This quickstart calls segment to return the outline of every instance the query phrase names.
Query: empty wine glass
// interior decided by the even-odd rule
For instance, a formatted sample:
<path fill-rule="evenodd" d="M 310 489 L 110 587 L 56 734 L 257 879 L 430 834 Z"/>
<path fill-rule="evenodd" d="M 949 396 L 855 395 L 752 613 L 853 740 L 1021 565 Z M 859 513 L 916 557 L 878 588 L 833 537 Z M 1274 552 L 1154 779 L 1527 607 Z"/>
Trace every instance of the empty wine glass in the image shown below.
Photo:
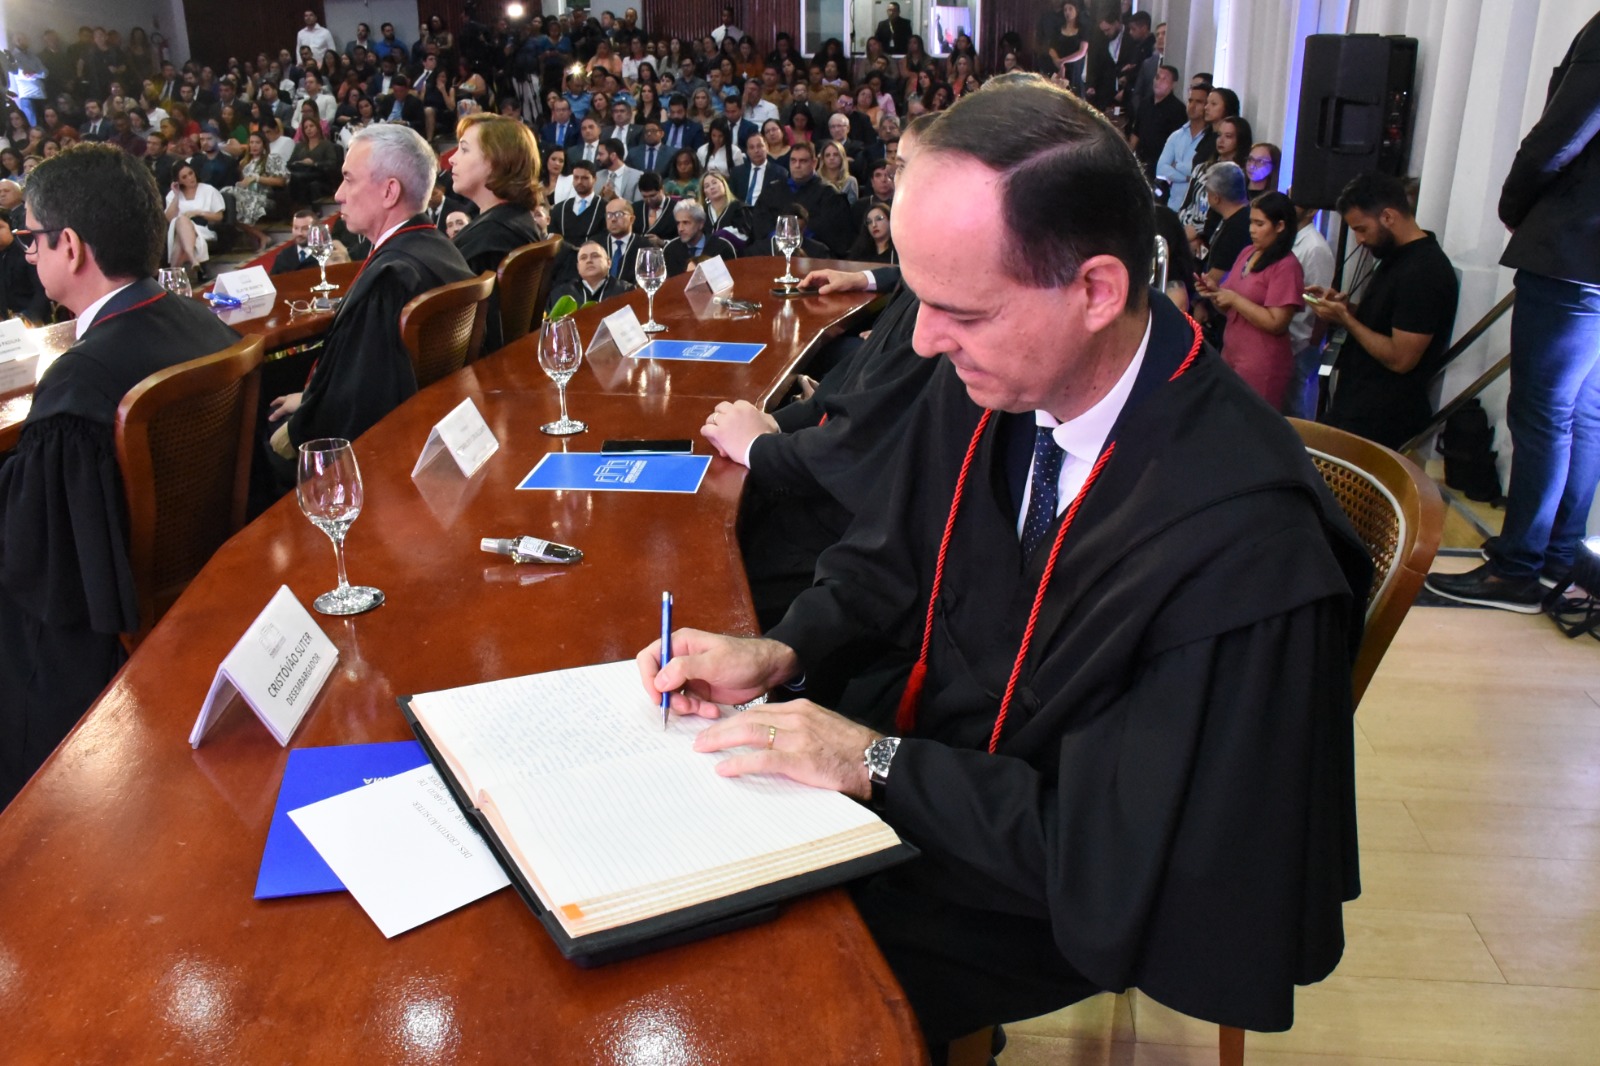
<path fill-rule="evenodd" d="M 639 287 L 646 292 L 648 303 L 648 321 L 642 327 L 645 332 L 650 333 L 663 332 L 668 328 L 654 320 L 653 303 L 655 294 L 662 286 L 667 275 L 663 251 L 656 247 L 641 247 L 636 259 L 636 277 Z"/>
<path fill-rule="evenodd" d="M 799 217 L 794 215 L 781 215 L 777 218 L 774 239 L 785 257 L 785 276 L 775 279 L 776 283 L 787 286 L 799 284 L 801 279 L 793 275 L 791 263 L 793 254 L 802 244 L 802 231 Z"/>
<path fill-rule="evenodd" d="M 184 296 L 192 296 L 192 286 L 186 271 L 181 268 L 169 268 L 160 268 L 158 275 L 158 281 L 162 288 L 173 295 Z"/>
<path fill-rule="evenodd" d="M 333 241 L 328 227 L 320 222 L 312 225 L 307 238 L 307 249 L 318 264 L 321 277 L 321 284 L 312 287 L 310 291 L 318 293 L 327 293 L 335 291 L 340 287 L 328 282 L 326 275 L 326 267 L 333 250 Z"/>
<path fill-rule="evenodd" d="M 300 508 L 312 523 L 325 532 L 333 542 L 337 560 L 338 588 L 317 597 L 312 604 L 318 612 L 328 615 L 354 615 L 374 608 L 384 603 L 384 595 L 378 588 L 350 585 L 347 580 L 343 547 L 345 536 L 362 509 L 363 490 L 360 472 L 349 441 L 337 438 L 311 440 L 300 446 L 297 476 L 297 496 Z"/>
<path fill-rule="evenodd" d="M 560 401 L 560 420 L 541 425 L 540 430 L 547 435 L 565 436 L 587 431 L 587 424 L 569 418 L 565 397 L 566 384 L 579 368 L 583 357 L 583 350 L 577 327 L 570 315 L 557 320 L 546 322 L 541 328 L 539 340 L 538 357 L 540 365 L 547 375 L 557 384 Z"/>

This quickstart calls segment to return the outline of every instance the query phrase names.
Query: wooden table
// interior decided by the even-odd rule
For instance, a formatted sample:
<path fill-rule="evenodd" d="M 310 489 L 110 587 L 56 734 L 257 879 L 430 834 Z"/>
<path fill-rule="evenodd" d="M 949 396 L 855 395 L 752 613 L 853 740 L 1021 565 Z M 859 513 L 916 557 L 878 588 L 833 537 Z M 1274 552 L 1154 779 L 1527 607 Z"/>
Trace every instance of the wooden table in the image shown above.
<path fill-rule="evenodd" d="M 792 903 L 776 922 L 593 971 L 561 960 L 540 924 L 509 889 L 388 942 L 346 893 L 255 902 L 251 896 L 286 753 L 237 701 L 199 750 L 186 739 L 217 664 L 281 583 L 306 603 L 335 583 L 331 543 L 301 516 L 291 495 L 234 538 L 216 555 L 91 711 L 0 818 L 0 1008 L 8 1018 L 0 1058 L 6 1062 L 639 1063 L 914 1063 L 925 1055 L 910 1007 L 845 894 L 837 890 Z M 718 459 L 694 496 L 517 492 L 513 485 L 549 450 L 595 451 L 604 437 L 693 437 L 715 398 L 770 395 L 825 327 L 859 310 L 866 294 L 781 301 L 765 293 L 771 260 L 736 262 L 737 294 L 764 302 L 761 318 L 737 321 L 685 305 L 677 278 L 657 297 L 657 313 L 677 339 L 764 340 L 769 346 L 751 366 L 625 363 L 615 355 L 586 362 L 569 388 L 570 409 L 592 429 L 562 442 L 537 432 L 558 411 L 555 388 L 538 369 L 532 337 L 421 392 L 356 442 L 367 503 L 346 544 L 351 580 L 383 587 L 388 603 L 356 619 L 320 619 L 341 654 L 337 669 L 292 741 L 296 747 L 407 739 L 396 695 L 631 656 L 654 637 L 661 589 L 675 591 L 678 624 L 749 634 L 754 624 L 733 526 L 744 470 Z M 414 480 L 408 474 L 432 424 L 467 396 L 478 405 L 502 446 L 470 482 L 444 459 Z M 582 547 L 586 559 L 573 568 L 518 566 L 478 550 L 480 537 L 534 534 Z M 579 313 L 584 340 L 591 336 L 601 308 Z"/>

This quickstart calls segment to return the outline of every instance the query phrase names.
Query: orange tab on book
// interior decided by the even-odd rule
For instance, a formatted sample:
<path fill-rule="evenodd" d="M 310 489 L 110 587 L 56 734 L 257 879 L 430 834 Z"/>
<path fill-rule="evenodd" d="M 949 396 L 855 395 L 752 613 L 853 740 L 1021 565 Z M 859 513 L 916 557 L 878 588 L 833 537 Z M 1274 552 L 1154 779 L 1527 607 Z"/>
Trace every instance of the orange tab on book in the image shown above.
<path fill-rule="evenodd" d="M 561 907 L 562 916 L 570 920 L 579 920 L 584 916 L 580 905 L 569 903 Z"/>

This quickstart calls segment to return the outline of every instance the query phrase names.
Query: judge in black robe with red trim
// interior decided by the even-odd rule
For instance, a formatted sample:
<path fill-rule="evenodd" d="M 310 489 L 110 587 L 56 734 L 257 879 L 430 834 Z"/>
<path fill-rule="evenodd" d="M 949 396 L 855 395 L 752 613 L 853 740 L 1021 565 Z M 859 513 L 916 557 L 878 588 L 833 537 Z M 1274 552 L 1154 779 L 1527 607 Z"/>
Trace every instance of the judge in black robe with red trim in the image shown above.
<path fill-rule="evenodd" d="M 458 249 L 420 213 L 409 220 L 374 249 L 345 296 L 326 335 L 322 349 L 295 410 L 286 420 L 288 439 L 294 448 L 309 440 L 330 437 L 354 440 L 418 390 L 415 371 L 400 336 L 400 313 L 411 299 L 438 287 L 474 276 Z"/>
<path fill-rule="evenodd" d="M 4 807 L 89 707 L 126 658 L 118 634 L 138 630 L 138 607 L 129 557 L 123 485 L 115 451 L 114 430 L 117 407 L 128 390 L 153 373 L 230 347 L 239 337 L 200 302 L 165 294 L 153 279 L 141 278 L 114 295 L 96 311 L 82 336 L 49 366 L 39 383 L 16 448 L 0 466 L 0 808 Z"/>
<path fill-rule="evenodd" d="M 454 243 L 473 275 L 479 275 L 486 271 L 498 272 L 507 256 L 519 248 L 544 239 L 529 209 L 511 203 L 500 203 L 478 213 L 454 238 Z M 489 355 L 502 347 L 504 334 L 500 311 L 497 285 L 489 306 L 482 352 Z"/>
<path fill-rule="evenodd" d="M 1293 431 L 1208 349 L 1171 383 L 1192 342 L 1188 321 L 1162 297 L 1152 294 L 1154 321 L 1146 360 L 1114 432 L 1117 445 L 1065 541 L 996 754 L 986 750 L 1051 541 L 1025 559 L 1015 531 L 1034 429 L 1031 415 L 995 415 L 979 444 L 947 558 L 918 715 L 895 756 L 882 814 L 924 857 L 864 885 L 857 903 L 933 1038 L 951 1039 L 993 1021 L 1029 1017 L 1102 990 L 1136 987 L 1183 1013 L 1256 1031 L 1289 1027 L 1294 985 L 1323 978 L 1342 954 L 1341 902 L 1357 894 L 1350 675 L 1370 564 Z M 818 562 L 817 583 L 767 635 L 793 648 L 807 669 L 890 647 L 916 654 L 954 479 L 981 413 L 950 365 L 941 363 L 879 487 L 884 499 Z M 962 973 L 960 999 L 949 998 L 950 974 Z"/>

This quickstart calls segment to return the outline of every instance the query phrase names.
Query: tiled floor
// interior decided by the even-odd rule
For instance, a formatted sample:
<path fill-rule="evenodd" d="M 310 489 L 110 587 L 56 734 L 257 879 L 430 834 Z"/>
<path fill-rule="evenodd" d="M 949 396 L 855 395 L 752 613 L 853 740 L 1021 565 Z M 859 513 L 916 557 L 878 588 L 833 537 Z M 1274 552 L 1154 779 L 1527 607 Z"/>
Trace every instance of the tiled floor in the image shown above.
<path fill-rule="evenodd" d="M 1357 713 L 1357 755 L 1364 894 L 1346 908 L 1347 953 L 1332 978 L 1298 993 L 1296 1026 L 1285 1034 L 1249 1034 L 1245 1061 L 1252 1066 L 1391 1066 L 1442 1063 L 1590 1066 L 1600 1062 L 1600 641 L 1564 638 L 1547 618 L 1490 610 L 1418 607 L 1411 611 Z M 1185 1019 L 1136 992 L 1124 997 L 1103 996 L 1043 1018 L 1010 1025 L 1000 1066 L 1198 1066 L 1217 1063 L 1215 1027 Z M 1472 557 L 1441 558 L 1436 568 L 1458 570 L 1478 564 Z"/>

